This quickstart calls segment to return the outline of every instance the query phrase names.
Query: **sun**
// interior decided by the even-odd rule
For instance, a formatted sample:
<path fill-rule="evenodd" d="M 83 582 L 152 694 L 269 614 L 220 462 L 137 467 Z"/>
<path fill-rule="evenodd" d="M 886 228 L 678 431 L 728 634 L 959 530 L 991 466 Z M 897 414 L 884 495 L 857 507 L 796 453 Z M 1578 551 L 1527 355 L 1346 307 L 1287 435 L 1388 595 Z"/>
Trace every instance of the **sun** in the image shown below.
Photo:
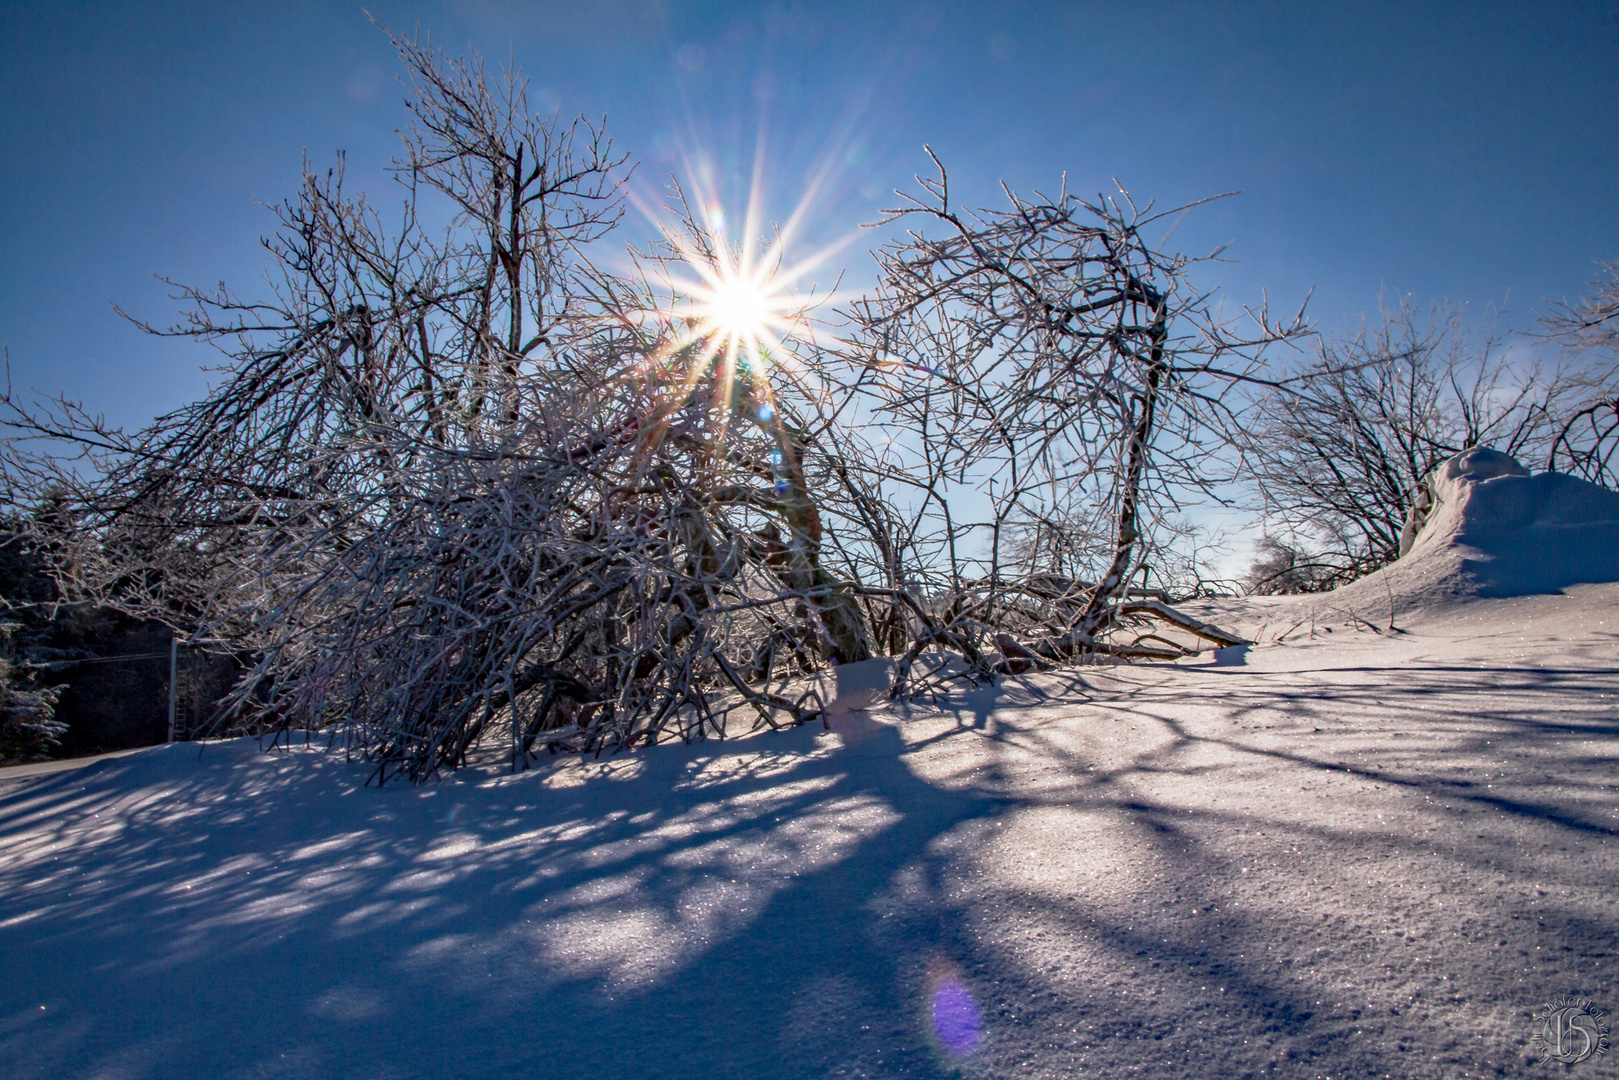
<path fill-rule="evenodd" d="M 713 430 L 724 433 L 734 412 L 741 410 L 762 424 L 779 426 L 783 413 L 778 394 L 818 393 L 817 310 L 847 298 L 838 290 L 841 274 L 826 287 L 815 281 L 837 255 L 860 239 L 861 232 L 852 230 L 804 250 L 805 233 L 817 215 L 814 204 L 830 180 L 832 164 L 813 170 L 801 197 L 781 222 L 766 215 L 765 154 L 761 135 L 744 206 L 728 206 L 714 182 L 715 171 L 706 153 L 689 154 L 685 181 L 674 179 L 656 196 L 633 187 L 629 196 L 660 238 L 632 257 L 636 271 L 647 275 L 648 372 L 670 383 L 659 395 L 671 402 L 688 400 L 701 391 L 719 416 Z"/>
<path fill-rule="evenodd" d="M 736 341 L 756 341 L 768 333 L 776 312 L 772 305 L 772 283 L 736 274 L 722 277 L 699 304 L 697 316 L 723 338 Z"/>
<path fill-rule="evenodd" d="M 758 264 L 723 244 L 712 244 L 699 251 L 681 249 L 682 262 L 698 279 L 685 285 L 693 324 L 691 338 L 705 340 L 708 355 L 724 354 L 726 364 L 750 366 L 769 357 L 780 357 L 802 318 L 805 301 L 794 293 L 775 260 Z"/>

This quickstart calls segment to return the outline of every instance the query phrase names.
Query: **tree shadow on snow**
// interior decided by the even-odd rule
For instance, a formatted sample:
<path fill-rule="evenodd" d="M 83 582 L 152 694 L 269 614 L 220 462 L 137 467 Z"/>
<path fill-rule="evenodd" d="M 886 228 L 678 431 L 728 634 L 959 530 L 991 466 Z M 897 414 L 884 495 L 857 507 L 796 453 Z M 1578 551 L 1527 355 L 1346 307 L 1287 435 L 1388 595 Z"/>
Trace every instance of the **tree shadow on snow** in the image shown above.
<path fill-rule="evenodd" d="M 1198 757 L 1212 746 L 1242 761 L 1268 759 L 1301 775 L 1346 776 L 1435 795 L 1587 838 L 1614 831 L 1578 803 L 1447 774 L 1441 757 L 1461 744 L 1507 738 L 1538 752 L 1574 735 L 1614 745 L 1613 720 L 1559 717 L 1556 701 L 1611 682 L 1605 671 L 1514 673 L 1499 701 L 1443 746 L 1348 762 L 1312 751 L 1306 734 L 1340 711 L 1389 699 L 1388 686 L 1336 688 L 1331 699 L 1243 677 L 1220 702 L 1234 736 L 1195 732 L 1176 718 L 1176 686 L 1098 690 L 1079 675 L 982 689 L 955 699 L 956 722 L 910 736 L 894 723 L 846 719 L 834 740 L 809 729 L 736 742 L 674 747 L 522 774 L 467 773 L 424 788 L 364 788 L 365 768 L 306 751 L 263 754 L 249 744 L 172 748 L 0 787 L 0 1073 L 21 1076 L 226 1077 L 627 1076 L 990 1076 L 1021 1065 L 1053 1077 L 1096 1064 L 1176 1076 L 1286 1075 L 1306 1062 L 1367 1074 L 1429 1075 L 1401 1049 L 1402 1020 L 1342 1000 L 1322 1005 L 1323 982 L 1275 942 L 1310 939 L 1313 910 L 1284 927 L 1232 901 L 1238 854 L 1210 841 L 1210 829 L 1269 829 L 1352 853 L 1364 838 L 1245 812 L 1190 814 L 1136 790 L 1141 777 L 1205 778 L 1231 768 Z M 1151 747 L 1105 766 L 1032 724 L 999 723 L 1001 706 L 1045 701 L 1121 710 L 1161 730 Z M 1096 836 L 1057 831 L 1048 840 L 1064 869 L 1041 889 L 985 875 L 1002 825 L 1047 812 L 1089 815 Z M 936 1037 L 929 994 L 952 979 L 967 990 L 982 1026 L 955 1054 Z M 970 776 L 930 781 L 911 766 L 912 755 L 965 740 L 991 747 Z M 1089 888 L 1072 885 L 1098 836 L 1153 872 Z M 1462 692 L 1477 673 L 1432 669 L 1414 695 Z M 1069 784 L 1055 795 L 1009 764 L 1029 754 Z M 1456 852 L 1499 873 L 1512 853 L 1491 840 Z M 1264 745 L 1251 736 L 1288 724 L 1299 732 L 1291 745 Z M 1525 692 L 1552 703 L 1528 714 L 1512 702 Z M 1613 933 L 1566 916 L 1567 935 Z"/>

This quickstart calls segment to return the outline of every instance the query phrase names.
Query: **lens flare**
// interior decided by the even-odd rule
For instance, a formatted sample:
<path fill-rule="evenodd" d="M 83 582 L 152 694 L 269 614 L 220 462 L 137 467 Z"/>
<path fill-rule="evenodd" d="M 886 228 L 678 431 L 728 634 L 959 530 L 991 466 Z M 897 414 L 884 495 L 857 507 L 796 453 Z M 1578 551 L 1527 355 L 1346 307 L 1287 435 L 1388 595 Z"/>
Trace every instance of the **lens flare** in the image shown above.
<path fill-rule="evenodd" d="M 934 1033 L 939 1042 L 952 1057 L 961 1060 L 972 1054 L 979 1044 L 981 1029 L 981 1015 L 969 989 L 956 977 L 947 975 L 935 980 L 931 994 L 930 1015 Z"/>

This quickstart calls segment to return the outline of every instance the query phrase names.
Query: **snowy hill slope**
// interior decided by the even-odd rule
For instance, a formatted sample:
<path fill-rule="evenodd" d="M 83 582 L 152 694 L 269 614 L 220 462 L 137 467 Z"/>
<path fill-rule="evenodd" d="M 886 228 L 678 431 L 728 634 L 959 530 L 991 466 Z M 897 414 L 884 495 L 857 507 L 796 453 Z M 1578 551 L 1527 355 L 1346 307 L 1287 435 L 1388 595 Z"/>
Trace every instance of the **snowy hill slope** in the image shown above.
<path fill-rule="evenodd" d="M 74 1078 L 753 1077 L 1519 1077 L 1533 1069 L 1532 1012 L 1563 993 L 1619 1008 L 1619 779 L 1619 585 L 1546 596 L 1472 600 L 1392 633 L 1305 633 L 1247 650 L 1246 664 L 1095 668 L 1010 681 L 906 713 L 854 714 L 817 728 L 722 744 L 659 748 L 600 761 L 552 760 L 525 775 L 473 769 L 425 788 L 362 788 L 365 768 L 306 751 L 261 754 L 249 743 L 169 747 L 50 775 L 0 781 L 0 1076 Z M 1614 1056 L 1575 1068 L 1607 1076 Z"/>
<path fill-rule="evenodd" d="M 1482 447 L 1456 456 L 1437 469 L 1428 482 L 1432 503 L 1419 529 L 1408 525 L 1406 554 L 1388 567 L 1328 593 L 1200 601 L 1186 605 L 1186 610 L 1253 640 L 1269 640 L 1301 625 L 1386 625 L 1417 613 L 1442 611 L 1472 599 L 1554 594 L 1572 585 L 1619 582 L 1619 493 L 1561 473 L 1531 474 L 1513 458 Z"/>

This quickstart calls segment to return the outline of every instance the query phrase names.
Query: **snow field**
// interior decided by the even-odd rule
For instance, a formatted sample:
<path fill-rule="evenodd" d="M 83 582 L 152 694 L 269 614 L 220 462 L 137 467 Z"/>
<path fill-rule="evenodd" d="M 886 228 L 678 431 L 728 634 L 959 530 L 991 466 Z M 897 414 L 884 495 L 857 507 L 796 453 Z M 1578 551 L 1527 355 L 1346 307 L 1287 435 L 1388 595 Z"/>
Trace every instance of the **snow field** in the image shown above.
<path fill-rule="evenodd" d="M 593 760 L 548 760 L 524 775 L 475 768 L 423 788 L 364 788 L 365 767 L 303 750 L 263 754 L 250 742 L 160 748 L 76 770 L 0 780 L 0 1075 L 20 1077 L 1071 1077 L 1437 1077 L 1549 1075 L 1529 1049 L 1532 1011 L 1562 993 L 1616 1008 L 1619 643 L 1613 629 L 1619 585 L 1592 585 L 1551 596 L 1471 601 L 1402 616 L 1396 633 L 1317 625 L 1220 663 L 1094 668 L 1013 680 L 934 703 L 836 718 L 834 727 Z M 1611 1076 L 1614 1054 L 1570 1071 Z M 1248 618 L 1265 625 L 1279 608 L 1260 602 Z"/>

